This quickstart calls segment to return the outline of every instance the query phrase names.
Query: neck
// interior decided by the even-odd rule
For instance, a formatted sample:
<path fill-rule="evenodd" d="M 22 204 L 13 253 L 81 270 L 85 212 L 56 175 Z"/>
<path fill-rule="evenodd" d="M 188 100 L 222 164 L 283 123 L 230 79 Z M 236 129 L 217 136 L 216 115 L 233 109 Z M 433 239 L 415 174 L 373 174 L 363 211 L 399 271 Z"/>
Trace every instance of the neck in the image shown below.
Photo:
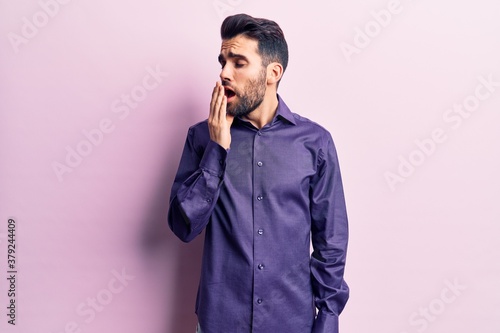
<path fill-rule="evenodd" d="M 278 100 L 276 92 L 274 89 L 266 89 L 266 93 L 263 101 L 260 106 L 253 111 L 249 114 L 243 117 L 251 123 L 257 128 L 260 129 L 271 122 L 275 115 L 277 111 L 278 104 Z"/>

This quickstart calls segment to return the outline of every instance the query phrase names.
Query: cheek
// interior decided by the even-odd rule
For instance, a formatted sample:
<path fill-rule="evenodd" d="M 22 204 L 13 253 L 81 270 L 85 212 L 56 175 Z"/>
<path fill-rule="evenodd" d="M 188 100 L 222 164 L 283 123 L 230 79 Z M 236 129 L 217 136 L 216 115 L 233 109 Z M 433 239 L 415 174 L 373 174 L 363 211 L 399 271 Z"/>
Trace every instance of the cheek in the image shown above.
<path fill-rule="evenodd" d="M 239 94 L 245 93 L 244 92 L 248 86 L 248 80 L 246 76 L 240 75 L 236 75 L 238 76 L 234 76 L 234 85 L 235 91 Z"/>

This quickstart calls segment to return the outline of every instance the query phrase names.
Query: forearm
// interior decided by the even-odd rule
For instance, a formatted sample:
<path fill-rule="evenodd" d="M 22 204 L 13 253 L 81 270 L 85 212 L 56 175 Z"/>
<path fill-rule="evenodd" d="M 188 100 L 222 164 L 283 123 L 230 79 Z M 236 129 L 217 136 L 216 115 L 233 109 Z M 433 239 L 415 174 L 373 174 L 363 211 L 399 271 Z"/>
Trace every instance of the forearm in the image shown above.
<path fill-rule="evenodd" d="M 349 289 L 343 277 L 344 273 L 344 266 L 345 262 L 340 258 L 332 259 L 323 259 L 311 258 L 311 271 L 313 282 L 313 290 L 316 306 L 319 310 L 312 333 L 339 333 L 338 322 L 338 317 L 342 311 L 349 297 Z"/>
<path fill-rule="evenodd" d="M 315 323 L 313 333 L 338 333 L 338 318 L 349 298 L 349 289 L 344 279 L 344 273 L 348 241 L 348 221 L 342 182 L 336 153 L 332 142 L 330 141 L 319 164 L 319 175 L 312 186 L 311 209 L 312 226 L 311 230 L 312 244 L 314 250 L 311 257 L 311 273 L 313 292 L 316 306 L 319 310 Z"/>
<path fill-rule="evenodd" d="M 201 171 L 196 175 L 196 180 L 191 184 L 182 184 L 177 195 L 172 200 L 170 204 L 169 214 L 168 218 L 170 227 L 175 234 L 183 241 L 188 242 L 195 238 L 203 229 L 208 223 L 219 194 L 218 188 L 220 181 L 217 176 L 214 176 L 205 171 Z"/>
<path fill-rule="evenodd" d="M 172 189 L 168 219 L 169 225 L 172 230 L 182 241 L 189 242 L 200 234 L 209 221 L 219 195 L 221 186 L 223 179 L 227 152 L 221 147 L 214 142 L 210 141 L 199 164 L 199 168 L 185 180 L 181 177 L 177 176 Z M 184 167 L 185 160 L 181 162 L 178 174 L 179 175 Z"/>

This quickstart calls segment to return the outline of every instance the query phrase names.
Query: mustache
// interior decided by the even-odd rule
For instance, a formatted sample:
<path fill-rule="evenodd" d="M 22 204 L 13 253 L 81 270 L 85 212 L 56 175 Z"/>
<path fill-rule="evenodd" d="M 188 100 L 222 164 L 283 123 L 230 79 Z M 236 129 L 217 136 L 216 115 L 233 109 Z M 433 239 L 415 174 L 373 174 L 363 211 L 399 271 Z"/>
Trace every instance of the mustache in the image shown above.
<path fill-rule="evenodd" d="M 229 82 L 225 81 L 222 81 L 221 84 L 223 87 L 228 87 L 234 90 L 234 89 Z"/>
<path fill-rule="evenodd" d="M 230 88 L 234 93 L 235 95 L 239 96 L 239 90 L 238 90 L 234 87 L 228 82 L 226 81 L 222 81 L 221 84 L 224 87 Z"/>

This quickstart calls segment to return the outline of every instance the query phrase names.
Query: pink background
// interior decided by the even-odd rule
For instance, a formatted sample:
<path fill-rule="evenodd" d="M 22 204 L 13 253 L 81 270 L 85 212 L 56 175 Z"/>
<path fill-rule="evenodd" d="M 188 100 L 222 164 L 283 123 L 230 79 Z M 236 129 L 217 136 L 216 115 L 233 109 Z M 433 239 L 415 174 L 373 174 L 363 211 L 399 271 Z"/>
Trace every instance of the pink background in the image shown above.
<path fill-rule="evenodd" d="M 193 312 L 199 270 L 202 239 L 183 245 L 168 229 L 166 219 L 169 192 L 188 126 L 206 118 L 211 90 L 218 77 L 219 28 L 224 16 L 241 12 L 276 20 L 285 32 L 290 48 L 290 63 L 279 92 L 293 111 L 323 124 L 334 136 L 341 162 L 351 230 L 346 278 L 353 292 L 341 319 L 341 332 L 428 333 L 500 333 L 500 157 L 500 2 L 495 0 L 459 1 L 404 0 L 311 2 L 229 0 L 171 1 L 70 1 L 66 0 L 16 1 L 0 0 L 0 310 L 0 331 L 29 333 L 100 332 L 193 333 L 196 322 Z M 7 325 L 7 218 L 17 220 L 17 326 Z M 75 156 L 62 174 L 53 167 L 65 165 L 69 148 L 85 155 L 79 161 Z M 452 109 L 465 103 L 464 111 L 462 117 Z M 132 93 L 134 100 L 127 104 L 121 99 Z M 84 132 L 92 134 L 94 143 L 90 143 Z M 155 81 L 149 72 L 158 71 Z M 493 81 L 488 87 L 480 82 Z"/>

